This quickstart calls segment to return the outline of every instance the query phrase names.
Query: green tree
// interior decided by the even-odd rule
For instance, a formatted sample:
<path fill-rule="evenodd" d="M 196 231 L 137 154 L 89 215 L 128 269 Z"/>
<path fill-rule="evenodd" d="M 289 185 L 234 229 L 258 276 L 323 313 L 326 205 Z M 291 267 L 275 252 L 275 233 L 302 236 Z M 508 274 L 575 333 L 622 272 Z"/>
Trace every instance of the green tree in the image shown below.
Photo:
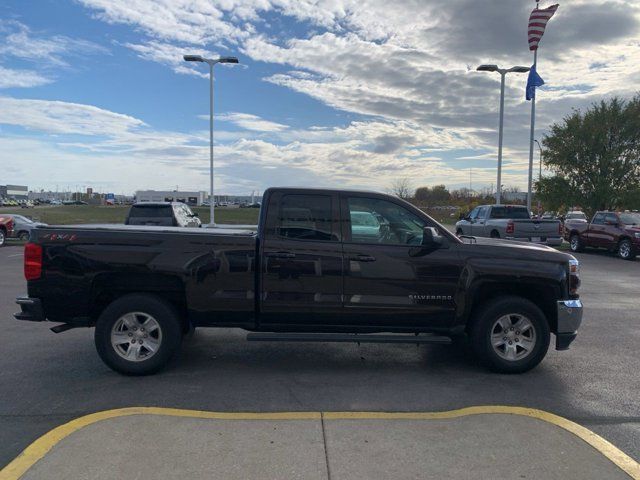
<path fill-rule="evenodd" d="M 445 185 L 438 185 L 431 187 L 420 187 L 416 189 L 414 197 L 417 201 L 431 206 L 436 205 L 443 205 L 448 203 L 450 199 L 450 194 Z"/>
<path fill-rule="evenodd" d="M 555 173 L 554 177 L 544 179 L 538 183 L 538 191 L 544 201 L 550 205 L 569 204 L 580 204 L 591 213 L 596 210 L 628 207 L 624 204 L 634 197 L 633 192 L 637 190 L 640 183 L 640 94 L 627 102 L 616 97 L 610 100 L 594 104 L 584 113 L 576 110 L 561 122 L 551 126 L 550 134 L 543 139 L 543 161 L 546 167 Z"/>

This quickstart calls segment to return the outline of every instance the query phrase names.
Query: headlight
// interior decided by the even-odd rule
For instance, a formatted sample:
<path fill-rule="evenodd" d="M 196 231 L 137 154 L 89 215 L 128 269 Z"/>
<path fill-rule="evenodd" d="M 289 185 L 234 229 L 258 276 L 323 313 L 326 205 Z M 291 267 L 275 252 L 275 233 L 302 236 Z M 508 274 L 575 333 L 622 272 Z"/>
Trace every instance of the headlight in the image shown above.
<path fill-rule="evenodd" d="M 635 238 L 639 238 L 640 240 L 640 232 L 635 232 L 634 234 Z"/>

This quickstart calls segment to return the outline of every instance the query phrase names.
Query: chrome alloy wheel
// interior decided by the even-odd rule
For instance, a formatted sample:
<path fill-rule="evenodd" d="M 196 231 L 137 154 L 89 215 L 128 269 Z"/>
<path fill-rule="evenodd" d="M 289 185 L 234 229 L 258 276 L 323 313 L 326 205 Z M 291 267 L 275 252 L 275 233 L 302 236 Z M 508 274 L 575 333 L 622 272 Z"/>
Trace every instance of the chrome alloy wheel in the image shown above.
<path fill-rule="evenodd" d="M 530 355 L 536 344 L 536 331 L 530 319 L 521 314 L 514 313 L 502 316 L 493 324 L 491 331 L 491 341 L 494 352 L 500 357 L 506 360 L 511 361 L 521 360 Z"/>
<path fill-rule="evenodd" d="M 576 235 L 575 235 L 571 237 L 570 242 L 570 246 L 572 251 L 577 251 L 579 247 L 579 237 Z"/>
<path fill-rule="evenodd" d="M 619 254 L 621 258 L 626 259 L 630 256 L 631 252 L 631 244 L 627 241 L 622 241 L 619 247 Z"/>
<path fill-rule="evenodd" d="M 120 317 L 115 323 L 111 331 L 111 345 L 118 355 L 128 361 L 138 362 L 146 360 L 153 356 L 158 350 L 162 341 L 162 331 L 157 320 L 148 314 L 141 312 L 130 312 Z"/>

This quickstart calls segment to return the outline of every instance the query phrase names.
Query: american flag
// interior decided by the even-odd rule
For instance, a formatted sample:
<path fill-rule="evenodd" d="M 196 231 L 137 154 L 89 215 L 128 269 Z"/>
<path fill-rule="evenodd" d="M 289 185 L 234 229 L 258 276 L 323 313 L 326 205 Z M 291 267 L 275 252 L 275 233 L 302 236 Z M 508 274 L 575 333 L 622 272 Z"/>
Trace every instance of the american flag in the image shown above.
<path fill-rule="evenodd" d="M 529 19 L 528 30 L 528 35 L 529 49 L 532 51 L 537 50 L 539 41 L 540 41 L 544 33 L 546 25 L 549 20 L 554 14 L 560 5 L 556 4 L 549 7 L 542 9 L 537 8 L 532 11 Z"/>

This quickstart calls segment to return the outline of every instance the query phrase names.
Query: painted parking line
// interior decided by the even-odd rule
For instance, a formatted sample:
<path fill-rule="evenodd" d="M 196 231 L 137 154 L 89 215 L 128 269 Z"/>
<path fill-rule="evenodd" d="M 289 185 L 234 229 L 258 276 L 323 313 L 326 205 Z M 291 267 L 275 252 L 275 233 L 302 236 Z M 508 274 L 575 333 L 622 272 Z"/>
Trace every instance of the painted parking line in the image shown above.
<path fill-rule="evenodd" d="M 563 417 L 537 409 L 508 406 L 475 406 L 450 411 L 432 412 L 270 412 L 262 413 L 240 412 L 215 412 L 155 407 L 132 407 L 102 411 L 80 417 L 53 429 L 32 443 L 0 472 L 0 480 L 17 480 L 31 467 L 61 441 L 75 432 L 85 427 L 104 420 L 134 415 L 154 415 L 206 419 L 227 420 L 363 420 L 436 420 L 451 419 L 475 415 L 498 414 L 518 415 L 536 419 L 559 427 L 581 439 L 635 480 L 640 480 L 640 464 L 609 442 L 590 430 Z"/>
<path fill-rule="evenodd" d="M 10 255 L 6 258 L 18 257 L 19 256 L 23 256 L 23 253 L 21 253 L 17 254 Z"/>

